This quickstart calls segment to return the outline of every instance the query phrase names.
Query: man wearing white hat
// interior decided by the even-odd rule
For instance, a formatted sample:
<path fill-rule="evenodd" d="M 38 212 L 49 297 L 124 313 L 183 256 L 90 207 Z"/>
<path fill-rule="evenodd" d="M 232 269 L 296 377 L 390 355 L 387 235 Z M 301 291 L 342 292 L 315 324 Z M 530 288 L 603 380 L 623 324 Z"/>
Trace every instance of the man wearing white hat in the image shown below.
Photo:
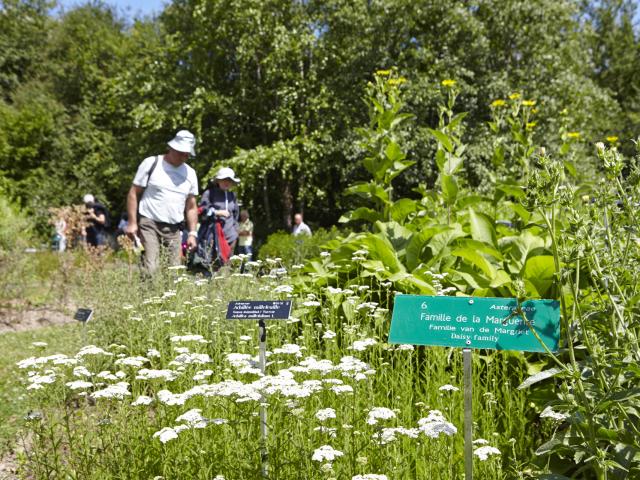
<path fill-rule="evenodd" d="M 144 247 L 143 264 L 147 273 L 154 274 L 158 269 L 161 252 L 165 252 L 170 266 L 180 264 L 181 233 L 181 223 L 185 221 L 189 234 L 186 246 L 191 250 L 197 246 L 196 238 L 198 181 L 195 171 L 185 163 L 190 155 L 195 156 L 195 136 L 187 130 L 180 130 L 168 144 L 169 148 L 166 154 L 146 158 L 139 166 L 127 197 L 127 209 L 129 221 L 125 231 L 132 238 L 140 237 Z"/>

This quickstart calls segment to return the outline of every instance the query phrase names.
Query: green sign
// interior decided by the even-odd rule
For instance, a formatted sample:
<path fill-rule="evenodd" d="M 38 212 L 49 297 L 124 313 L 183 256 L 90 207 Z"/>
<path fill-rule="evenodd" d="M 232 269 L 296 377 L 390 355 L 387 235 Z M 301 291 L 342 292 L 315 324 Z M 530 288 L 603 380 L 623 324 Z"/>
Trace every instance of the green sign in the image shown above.
<path fill-rule="evenodd" d="M 550 351 L 557 351 L 559 342 L 559 302 L 554 300 L 531 300 L 521 303 L 521 310 L 526 314 L 526 319 L 517 312 L 517 299 L 504 298 L 428 296 L 398 295 L 395 300 L 389 337 L 389 343 L 441 346 L 480 349 L 515 350 L 520 351 L 545 352 L 544 348 L 529 327 L 532 327 Z"/>

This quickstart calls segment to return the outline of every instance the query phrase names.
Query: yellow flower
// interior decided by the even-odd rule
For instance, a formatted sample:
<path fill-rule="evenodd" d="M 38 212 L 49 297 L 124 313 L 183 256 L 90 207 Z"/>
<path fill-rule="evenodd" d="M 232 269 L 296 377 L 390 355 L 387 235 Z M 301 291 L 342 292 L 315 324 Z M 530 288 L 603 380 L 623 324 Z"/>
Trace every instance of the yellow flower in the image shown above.
<path fill-rule="evenodd" d="M 616 136 L 607 136 L 606 139 L 609 143 L 615 143 L 620 139 Z"/>
<path fill-rule="evenodd" d="M 526 129 L 529 130 L 533 129 L 537 124 L 537 122 L 529 122 L 527 123 L 526 124 Z"/>
<path fill-rule="evenodd" d="M 390 69 L 388 70 L 377 70 L 375 73 L 376 76 L 388 76 L 391 74 L 391 70 Z"/>
<path fill-rule="evenodd" d="M 567 135 L 568 138 L 576 139 L 580 138 L 581 135 L 580 132 L 568 132 Z"/>
<path fill-rule="evenodd" d="M 390 79 L 387 82 L 388 85 L 393 86 L 397 86 L 406 83 L 406 78 L 402 77 L 398 77 L 400 78 Z"/>
<path fill-rule="evenodd" d="M 523 100 L 522 103 L 523 106 L 534 106 L 536 103 L 536 101 L 534 100 Z"/>
<path fill-rule="evenodd" d="M 516 100 L 520 98 L 520 93 L 513 93 L 509 95 L 509 99 L 514 100 Z"/>
<path fill-rule="evenodd" d="M 446 80 L 442 80 L 441 85 L 448 88 L 452 87 L 456 85 L 456 81 L 451 79 L 444 79 Z"/>
<path fill-rule="evenodd" d="M 538 109 L 536 108 L 532 108 L 531 111 L 532 114 L 534 114 L 538 113 Z"/>
<path fill-rule="evenodd" d="M 498 100 L 494 100 L 491 104 L 491 107 L 496 108 L 501 107 L 506 105 L 506 104 L 505 100 L 500 99 L 496 99 Z"/>

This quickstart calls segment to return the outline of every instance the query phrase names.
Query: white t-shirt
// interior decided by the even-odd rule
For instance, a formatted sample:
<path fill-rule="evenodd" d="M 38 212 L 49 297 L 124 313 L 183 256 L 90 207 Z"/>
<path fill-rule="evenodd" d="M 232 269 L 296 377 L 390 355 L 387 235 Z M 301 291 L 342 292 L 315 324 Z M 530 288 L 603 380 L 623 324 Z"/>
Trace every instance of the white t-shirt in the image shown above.
<path fill-rule="evenodd" d="M 186 200 L 189 195 L 198 195 L 197 175 L 191 167 L 184 163 L 176 167 L 165 161 L 163 156 L 159 156 L 158 162 L 150 177 L 149 172 L 158 156 L 153 156 L 145 159 L 139 166 L 133 181 L 134 185 L 145 188 L 139 206 L 139 214 L 158 222 L 176 224 L 183 221 Z M 149 182 L 147 186 L 147 178 L 149 178 Z"/>

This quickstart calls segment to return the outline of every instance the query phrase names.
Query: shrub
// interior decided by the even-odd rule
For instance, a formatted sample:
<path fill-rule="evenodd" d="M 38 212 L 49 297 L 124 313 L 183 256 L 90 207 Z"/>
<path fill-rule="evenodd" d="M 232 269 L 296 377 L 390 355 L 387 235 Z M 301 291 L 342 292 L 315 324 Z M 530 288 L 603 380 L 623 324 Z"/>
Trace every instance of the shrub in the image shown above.
<path fill-rule="evenodd" d="M 281 258 L 284 265 L 289 266 L 303 262 L 305 260 L 319 255 L 322 250 L 323 245 L 342 234 L 336 227 L 332 227 L 330 230 L 320 229 L 315 230 L 312 236 L 304 235 L 294 236 L 291 234 L 283 231 L 279 231 L 269 236 L 266 242 L 260 247 L 258 258 L 263 260 L 267 258 Z"/>

